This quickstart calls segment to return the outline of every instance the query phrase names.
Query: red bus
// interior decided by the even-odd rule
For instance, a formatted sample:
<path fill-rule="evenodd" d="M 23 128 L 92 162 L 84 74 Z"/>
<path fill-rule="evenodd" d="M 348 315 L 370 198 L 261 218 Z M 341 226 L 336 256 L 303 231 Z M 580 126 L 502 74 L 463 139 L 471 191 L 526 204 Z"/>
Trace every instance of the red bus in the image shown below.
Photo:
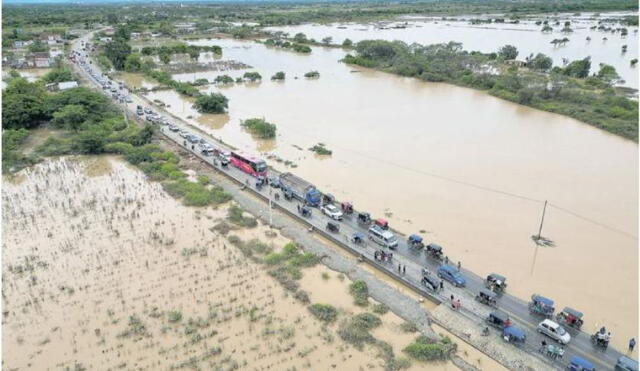
<path fill-rule="evenodd" d="M 232 151 L 230 161 L 234 166 L 238 168 L 244 172 L 252 175 L 253 176 L 266 176 L 267 170 L 267 166 L 265 161 L 248 155 Z"/>

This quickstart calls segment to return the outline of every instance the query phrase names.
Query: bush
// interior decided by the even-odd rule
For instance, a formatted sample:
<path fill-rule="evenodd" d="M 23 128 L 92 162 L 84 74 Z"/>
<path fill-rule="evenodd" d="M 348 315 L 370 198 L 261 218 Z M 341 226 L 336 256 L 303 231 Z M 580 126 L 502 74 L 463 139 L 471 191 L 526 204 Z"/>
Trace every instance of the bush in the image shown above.
<path fill-rule="evenodd" d="M 369 304 L 368 299 L 369 294 L 368 293 L 368 288 L 366 283 L 362 280 L 355 280 L 350 286 L 350 292 L 354 299 L 354 303 L 359 306 L 366 306 Z"/>
<path fill-rule="evenodd" d="M 175 310 L 168 312 L 168 320 L 169 322 L 174 323 L 180 321 L 182 318 L 182 313 L 179 311 Z"/>
<path fill-rule="evenodd" d="M 257 220 L 252 217 L 244 217 L 244 212 L 238 205 L 233 205 L 229 207 L 227 216 L 231 222 L 237 225 L 249 228 L 257 227 Z"/>
<path fill-rule="evenodd" d="M 410 356 L 418 360 L 423 361 L 445 360 L 449 358 L 452 353 L 457 349 L 457 345 L 451 341 L 448 337 L 444 337 L 439 341 L 434 341 L 421 334 L 409 345 L 402 350 Z"/>
<path fill-rule="evenodd" d="M 412 322 L 403 322 L 400 327 L 403 332 L 409 333 L 413 333 L 418 331 L 418 328 L 416 324 Z"/>
<path fill-rule="evenodd" d="M 262 139 L 268 139 L 276 137 L 276 125 L 268 122 L 263 119 L 253 118 L 241 121 L 241 126 L 245 127 L 248 131 Z"/>
<path fill-rule="evenodd" d="M 271 77 L 271 80 L 278 80 L 280 81 L 285 80 L 285 73 L 283 71 L 279 71 Z"/>
<path fill-rule="evenodd" d="M 337 310 L 332 306 L 328 304 L 321 304 L 313 304 L 308 307 L 309 311 L 317 318 L 322 321 L 327 322 L 334 322 L 337 317 Z"/>
<path fill-rule="evenodd" d="M 348 320 L 342 322 L 338 332 L 339 336 L 345 341 L 355 346 L 356 348 L 361 350 L 366 343 L 372 344 L 376 341 L 369 331 L 381 325 L 382 321 L 375 315 L 368 313 L 361 313 Z"/>
<path fill-rule="evenodd" d="M 318 71 L 310 71 L 306 73 L 305 72 L 304 77 L 309 78 L 318 78 L 320 75 Z"/>
<path fill-rule="evenodd" d="M 219 93 L 212 93 L 208 95 L 202 95 L 197 98 L 194 107 L 198 112 L 205 113 L 214 113 L 218 114 L 225 113 L 228 106 L 228 99 L 223 95 Z"/>
<path fill-rule="evenodd" d="M 389 307 L 382 303 L 378 303 L 373 306 L 372 311 L 377 314 L 383 315 L 387 313 L 389 311 Z"/>

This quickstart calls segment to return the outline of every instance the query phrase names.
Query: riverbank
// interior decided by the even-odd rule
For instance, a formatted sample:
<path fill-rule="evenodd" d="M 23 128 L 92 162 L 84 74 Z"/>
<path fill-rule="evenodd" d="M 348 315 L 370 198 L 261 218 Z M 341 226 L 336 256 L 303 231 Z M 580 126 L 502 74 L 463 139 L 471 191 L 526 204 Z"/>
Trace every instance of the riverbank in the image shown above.
<path fill-rule="evenodd" d="M 536 60 L 529 61 L 530 68 L 520 68 L 508 64 L 508 60 L 498 54 L 469 53 L 462 50 L 462 44 L 454 43 L 421 46 L 415 44 L 410 47 L 406 43 L 378 40 L 363 40 L 356 45 L 356 55 L 347 55 L 344 59 L 345 63 L 392 73 L 402 76 L 412 77 L 431 82 L 443 82 L 484 91 L 499 98 L 523 105 L 571 117 L 598 128 L 637 142 L 638 138 L 638 102 L 618 94 L 604 78 L 589 77 L 590 63 L 588 59 L 573 62 L 564 68 L 555 67 L 549 72 L 544 71 L 552 68 L 550 63 L 544 68 L 534 69 Z"/>

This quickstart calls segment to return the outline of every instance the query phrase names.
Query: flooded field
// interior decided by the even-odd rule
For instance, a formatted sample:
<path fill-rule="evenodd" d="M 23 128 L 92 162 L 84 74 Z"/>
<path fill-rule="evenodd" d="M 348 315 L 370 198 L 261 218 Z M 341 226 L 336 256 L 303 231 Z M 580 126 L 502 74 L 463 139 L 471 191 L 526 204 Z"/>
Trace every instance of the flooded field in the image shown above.
<path fill-rule="evenodd" d="M 149 183 L 142 173 L 113 157 L 84 157 L 51 160 L 21 172 L 14 178 L 5 180 L 2 203 L 3 221 L 3 367 L 10 369 L 46 368 L 53 369 L 168 369 L 172 368 L 233 369 L 239 368 L 288 370 L 299 369 L 384 369 L 374 349 L 367 347 L 360 351 L 343 342 L 336 333 L 337 324 L 324 325 L 265 272 L 264 267 L 248 259 L 213 228 L 226 214 L 226 208 L 189 209 L 166 195 L 158 183 Z M 304 269 L 300 284 L 309 294 L 311 301 L 331 304 L 339 310 L 339 318 L 362 312 L 348 292 L 349 279 L 322 266 Z M 374 336 L 391 344 L 397 357 L 403 356 L 401 350 L 417 335 L 404 333 L 399 326 L 404 321 L 392 313 L 381 315 L 383 325 L 375 331 Z M 288 242 L 278 234 L 268 237 L 266 228 L 260 226 L 250 230 L 234 230 L 234 234 L 246 240 L 257 238 L 277 248 Z M 452 363 L 419 364 L 414 362 L 410 370 L 455 370 Z M 492 364 L 479 353 L 460 345 L 470 363 Z"/>
<path fill-rule="evenodd" d="M 228 115 L 201 115 L 191 108 L 192 103 L 172 91 L 159 91 L 146 95 L 169 105 L 168 110 L 228 143 L 247 151 L 271 153 L 297 164 L 296 173 L 315 183 L 318 187 L 379 216 L 387 215 L 392 225 L 409 234 L 424 230 L 428 241 L 442 244 L 452 259 L 482 275 L 495 272 L 508 276 L 510 292 L 526 300 L 535 292 L 552 297 L 560 309 L 568 305 L 584 312 L 588 331 L 603 324 L 612 329 L 616 346 L 625 347 L 629 338 L 636 335 L 638 306 L 637 261 L 638 145 L 569 118 L 513 104 L 470 89 L 415 80 L 349 66 L 337 62 L 346 53 L 340 49 L 315 47 L 309 56 L 250 42 L 227 40 L 199 40 L 198 45 L 222 45 L 224 57 L 252 65 L 263 77 L 263 83 L 239 84 L 220 88 L 208 86 L 209 91 L 221 91 L 230 99 Z M 259 116 L 278 125 L 276 140 L 257 140 L 241 128 L 240 120 Z M 550 201 L 542 234 L 555 242 L 555 247 L 536 249 L 530 237 L 538 232 L 544 199 Z M 334 152 L 331 157 L 317 156 L 306 150 L 320 141 Z M 173 76 L 183 81 L 204 77 L 211 79 L 219 73 L 192 73 Z M 278 71 L 286 71 L 285 82 L 271 82 L 268 78 Z M 301 75 L 312 70 L 320 71 L 320 79 L 306 79 Z M 245 71 L 231 71 L 230 76 L 241 76 Z M 283 170 L 283 165 L 270 160 L 270 164 Z M 620 297 L 630 298 L 620 305 Z"/>
<path fill-rule="evenodd" d="M 458 16 L 460 20 L 424 19 L 409 17 L 401 22 L 390 24 L 352 24 L 306 25 L 266 28 L 270 30 L 287 32 L 291 37 L 300 32 L 319 41 L 328 36 L 333 37 L 333 43 L 341 43 L 347 38 L 355 42 L 367 39 L 399 40 L 408 43 L 432 44 L 452 41 L 461 42 L 466 50 L 478 50 L 484 52 L 494 52 L 504 45 L 509 44 L 516 46 L 519 51 L 518 59 L 523 59 L 531 54 L 544 53 L 554 59 L 554 65 L 562 66 L 564 58 L 571 60 L 581 59 L 590 56 L 592 60 L 591 73 L 597 72 L 600 62 L 613 65 L 625 82 L 620 84 L 638 89 L 638 69 L 630 64 L 631 59 L 638 58 L 638 27 L 625 26 L 619 23 L 605 23 L 605 27 L 619 28 L 624 27 L 628 28 L 628 36 L 621 36 L 620 32 L 615 33 L 590 28 L 598 25 L 599 20 L 612 17 L 619 17 L 625 13 L 611 15 L 604 13 L 598 16 L 586 14 L 577 17 L 566 14 L 548 18 L 544 17 L 521 20 L 519 24 L 509 24 L 497 23 L 472 25 L 469 21 L 470 16 Z M 538 20 L 548 20 L 553 32 L 540 32 L 543 26 L 534 24 Z M 569 37 L 569 42 L 561 46 L 554 46 L 550 41 Z M 561 33 L 565 21 L 571 21 L 572 33 Z M 622 52 L 622 45 L 628 45 L 627 53 Z M 492 18 L 504 17 L 508 22 L 508 17 L 498 15 Z M 392 28 L 396 26 L 407 28 Z"/>

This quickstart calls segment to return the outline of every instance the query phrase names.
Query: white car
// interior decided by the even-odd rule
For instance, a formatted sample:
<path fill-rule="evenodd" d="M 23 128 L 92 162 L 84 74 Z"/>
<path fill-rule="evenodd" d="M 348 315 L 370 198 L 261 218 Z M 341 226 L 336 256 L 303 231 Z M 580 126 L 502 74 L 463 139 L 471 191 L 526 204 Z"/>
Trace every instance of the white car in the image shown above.
<path fill-rule="evenodd" d="M 571 339 L 571 335 L 559 324 L 549 319 L 546 319 L 538 324 L 537 331 L 555 340 L 564 345 L 568 344 Z"/>
<path fill-rule="evenodd" d="M 332 204 L 327 204 L 322 207 L 322 212 L 326 215 L 335 220 L 342 220 L 343 216 L 343 215 L 342 211 Z"/>

